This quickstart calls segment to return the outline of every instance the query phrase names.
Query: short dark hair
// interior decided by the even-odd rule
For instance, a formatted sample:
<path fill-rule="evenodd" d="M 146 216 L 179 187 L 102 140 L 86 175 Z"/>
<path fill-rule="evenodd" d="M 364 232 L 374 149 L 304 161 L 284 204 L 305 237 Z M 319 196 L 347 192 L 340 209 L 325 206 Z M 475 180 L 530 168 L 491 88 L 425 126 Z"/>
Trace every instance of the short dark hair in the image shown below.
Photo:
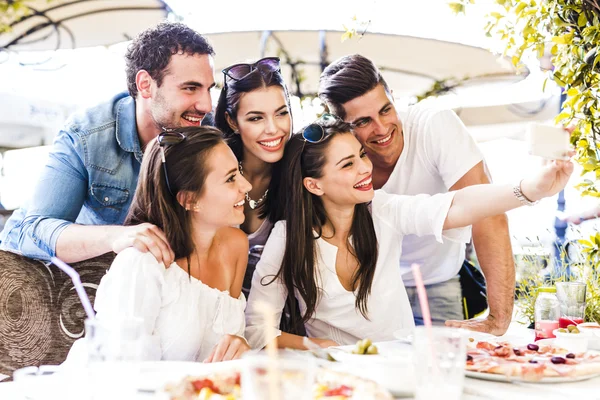
<path fill-rule="evenodd" d="M 138 34 L 129 46 L 125 55 L 127 83 L 129 94 L 135 99 L 138 92 L 136 84 L 136 74 L 141 70 L 147 71 L 160 87 L 172 55 L 182 53 L 191 55 L 200 54 L 215 55 L 214 50 L 206 38 L 183 23 L 164 21 L 153 27 L 145 30 Z"/>
<path fill-rule="evenodd" d="M 371 60 L 358 54 L 344 56 L 335 61 L 325 68 L 320 77 L 318 93 L 319 98 L 328 106 L 330 112 L 342 119 L 346 118 L 345 112 L 342 105 L 356 98 L 361 96 L 375 88 L 377 85 L 382 84 L 387 93 L 390 93 L 389 89 L 379 70 Z"/>

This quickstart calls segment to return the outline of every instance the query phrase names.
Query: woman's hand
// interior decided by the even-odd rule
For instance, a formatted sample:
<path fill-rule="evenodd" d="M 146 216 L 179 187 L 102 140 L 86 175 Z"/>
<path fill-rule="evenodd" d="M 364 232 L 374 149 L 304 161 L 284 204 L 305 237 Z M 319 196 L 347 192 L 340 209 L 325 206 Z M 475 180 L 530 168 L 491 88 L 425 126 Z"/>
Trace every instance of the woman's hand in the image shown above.
<path fill-rule="evenodd" d="M 210 355 L 202 362 L 208 363 L 226 361 L 240 358 L 242 354 L 251 348 L 243 337 L 228 334 L 223 336 L 219 342 L 214 347 Z"/>
<path fill-rule="evenodd" d="M 523 179 L 521 183 L 521 191 L 526 198 L 532 201 L 536 201 L 546 197 L 549 197 L 558 193 L 566 186 L 573 170 L 574 166 L 571 161 L 553 160 L 542 168 L 536 175 L 530 178 Z"/>

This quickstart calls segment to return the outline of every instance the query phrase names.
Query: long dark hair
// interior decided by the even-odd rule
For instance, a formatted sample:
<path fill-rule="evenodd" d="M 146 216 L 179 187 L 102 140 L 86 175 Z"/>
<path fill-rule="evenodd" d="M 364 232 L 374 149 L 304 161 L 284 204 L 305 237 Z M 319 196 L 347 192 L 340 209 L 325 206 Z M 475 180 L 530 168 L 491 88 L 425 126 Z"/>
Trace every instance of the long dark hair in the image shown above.
<path fill-rule="evenodd" d="M 303 323 L 307 322 L 313 315 L 321 295 L 320 290 L 318 272 L 314 267 L 318 256 L 315 241 L 322 236 L 322 228 L 329 220 L 321 198 L 312 194 L 304 187 L 303 181 L 305 177 L 321 178 L 325 161 L 325 153 L 333 138 L 343 134 L 351 134 L 351 126 L 341 121 L 319 122 L 325 134 L 325 139 L 318 143 L 312 143 L 305 141 L 301 133 L 293 135 L 287 144 L 282 162 L 281 186 L 277 196 L 278 205 L 273 212 L 286 220 L 286 246 L 282 265 L 275 279 L 282 279 L 293 303 L 292 314 L 296 308 L 297 300 L 293 294 L 297 293 L 303 300 L 306 305 L 306 312 L 301 319 Z M 359 266 L 352 278 L 352 289 L 356 294 L 355 306 L 367 320 L 368 311 L 367 304 L 375 271 L 378 254 L 378 246 L 373 223 L 368 204 L 364 203 L 355 205 L 354 214 L 350 232 L 352 240 L 348 247 L 358 261 Z M 297 317 L 292 316 L 292 321 L 298 321 Z"/>
<path fill-rule="evenodd" d="M 257 90 L 273 86 L 279 86 L 283 89 L 291 121 L 293 122 L 289 94 L 287 87 L 282 76 L 279 72 L 257 68 L 242 79 L 238 80 L 229 79 L 225 78 L 225 83 L 221 91 L 215 111 L 214 120 L 214 126 L 221 130 L 228 144 L 239 161 L 243 161 L 243 143 L 239 134 L 233 130 L 227 121 L 226 114 L 237 124 L 237 115 L 241 98 L 243 94 Z M 269 195 L 259 208 L 259 216 L 261 219 L 267 217 L 274 201 L 274 196 Z M 281 160 L 273 165 L 272 171 L 276 171 L 280 168 Z M 277 188 L 272 186 L 270 182 L 269 189 L 269 193 L 275 193 Z"/>
<path fill-rule="evenodd" d="M 179 143 L 167 146 L 164 149 L 168 178 L 172 194 L 167 187 L 162 162 L 162 151 L 156 139 L 150 142 L 145 152 L 134 198 L 125 221 L 125 225 L 134 225 L 148 222 L 155 225 L 164 232 L 175 255 L 176 259 L 187 258 L 189 267 L 189 257 L 194 249 L 191 232 L 191 217 L 184 207 L 177 201 L 176 194 L 182 191 L 190 193 L 192 197 L 189 201 L 194 202 L 202 195 L 205 180 L 209 172 L 206 162 L 212 150 L 219 144 L 225 144 L 221 132 L 215 128 L 202 126 L 200 127 L 179 128 L 175 131 L 184 134 L 185 138 Z"/>

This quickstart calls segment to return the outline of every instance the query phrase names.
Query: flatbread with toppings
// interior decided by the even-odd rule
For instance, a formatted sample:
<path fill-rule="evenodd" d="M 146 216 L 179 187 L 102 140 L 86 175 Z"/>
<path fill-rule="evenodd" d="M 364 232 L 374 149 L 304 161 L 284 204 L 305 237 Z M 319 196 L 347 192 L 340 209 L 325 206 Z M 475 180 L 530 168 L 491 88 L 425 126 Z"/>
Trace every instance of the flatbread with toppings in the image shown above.
<path fill-rule="evenodd" d="M 167 386 L 166 390 L 171 400 L 242 400 L 240 373 L 239 369 L 226 372 L 220 372 L 198 377 L 188 376 L 176 384 Z M 389 393 L 374 382 L 351 375 L 323 368 L 319 368 L 316 375 L 316 381 L 314 385 L 314 400 L 353 400 L 358 399 L 391 400 L 394 399 Z"/>
<path fill-rule="evenodd" d="M 509 342 L 478 341 L 470 339 L 467 350 L 466 370 L 472 372 L 503 375 L 529 381 L 539 381 L 550 377 L 554 378 L 561 377 L 570 378 L 592 377 L 600 374 L 600 353 L 592 351 L 581 353 L 572 353 L 562 348 L 550 345 L 539 345 L 534 343 L 523 346 L 514 346 Z"/>

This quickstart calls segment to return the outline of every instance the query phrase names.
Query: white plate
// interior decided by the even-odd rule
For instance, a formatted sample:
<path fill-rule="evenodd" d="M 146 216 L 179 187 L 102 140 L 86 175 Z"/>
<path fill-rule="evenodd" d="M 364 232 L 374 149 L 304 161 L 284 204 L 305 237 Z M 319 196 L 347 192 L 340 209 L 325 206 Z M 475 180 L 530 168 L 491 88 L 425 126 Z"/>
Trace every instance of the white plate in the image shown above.
<path fill-rule="evenodd" d="M 339 362 L 331 363 L 327 367 L 336 370 L 351 373 L 371 380 L 377 383 L 386 389 L 395 397 L 412 397 L 414 394 L 414 368 L 412 360 L 412 347 L 406 343 L 398 342 L 385 342 L 381 343 L 375 343 L 380 353 L 376 355 L 364 355 L 352 354 L 351 351 L 355 346 L 342 346 L 338 348 L 329 348 L 330 354 Z"/>
<path fill-rule="evenodd" d="M 513 376 L 509 376 L 498 374 L 479 372 L 469 371 L 465 371 L 465 376 L 467 377 L 484 380 L 502 382 L 515 382 L 538 383 L 556 383 L 575 382 L 582 381 L 594 378 L 600 376 L 600 374 L 593 374 L 584 376 L 574 377 L 544 377 L 538 381 L 527 380 L 519 377 Z"/>

